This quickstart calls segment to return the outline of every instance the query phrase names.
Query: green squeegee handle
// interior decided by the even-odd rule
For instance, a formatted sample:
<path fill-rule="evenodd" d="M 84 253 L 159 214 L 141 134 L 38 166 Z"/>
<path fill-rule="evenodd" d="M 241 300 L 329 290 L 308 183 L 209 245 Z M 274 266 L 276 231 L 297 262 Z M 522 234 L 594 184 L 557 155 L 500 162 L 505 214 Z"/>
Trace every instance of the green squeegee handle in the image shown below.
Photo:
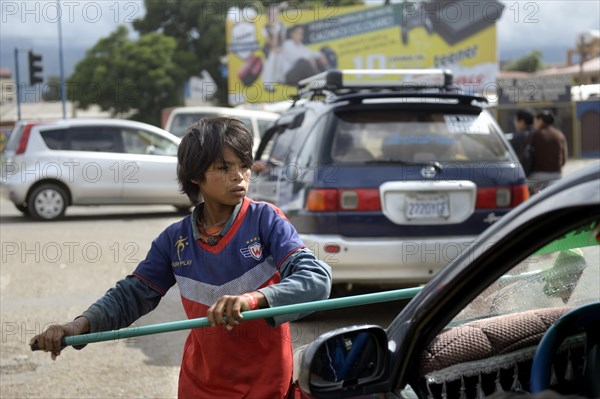
<path fill-rule="evenodd" d="M 322 300 L 262 309 L 242 312 L 243 321 L 279 316 L 289 314 L 309 313 L 319 311 L 399 300 L 413 298 L 423 287 L 410 288 L 374 293 Z M 132 327 L 116 330 L 70 336 L 62 337 L 61 347 L 84 345 L 90 343 L 124 339 L 134 337 L 176 331 L 209 326 L 208 318 L 204 317 L 144 326 Z M 36 341 L 31 346 L 32 351 L 40 350 L 38 345 Z"/>

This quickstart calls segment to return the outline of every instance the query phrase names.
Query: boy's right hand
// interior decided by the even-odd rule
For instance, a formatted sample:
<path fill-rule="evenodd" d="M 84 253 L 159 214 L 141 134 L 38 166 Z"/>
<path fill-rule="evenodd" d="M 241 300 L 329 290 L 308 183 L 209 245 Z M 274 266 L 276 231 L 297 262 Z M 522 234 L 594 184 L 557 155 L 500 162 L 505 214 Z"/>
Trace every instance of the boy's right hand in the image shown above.
<path fill-rule="evenodd" d="M 52 360 L 55 360 L 57 356 L 59 356 L 63 348 L 61 341 L 63 337 L 85 333 L 89 331 L 89 322 L 87 318 L 83 317 L 79 317 L 71 322 L 62 325 L 56 324 L 51 325 L 42 333 L 35 336 L 30 340 L 29 345 L 32 346 L 36 344 L 39 350 L 51 353 Z"/>

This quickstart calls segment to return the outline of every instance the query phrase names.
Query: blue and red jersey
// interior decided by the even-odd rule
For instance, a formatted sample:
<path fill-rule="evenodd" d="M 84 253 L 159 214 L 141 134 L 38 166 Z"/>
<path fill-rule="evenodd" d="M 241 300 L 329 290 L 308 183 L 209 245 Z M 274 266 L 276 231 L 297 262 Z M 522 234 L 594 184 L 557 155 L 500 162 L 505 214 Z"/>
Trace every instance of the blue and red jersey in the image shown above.
<path fill-rule="evenodd" d="M 195 220 L 195 213 L 170 226 L 155 239 L 145 260 L 138 265 L 133 274 L 164 294 L 177 282 L 181 295 L 182 302 L 188 318 L 206 317 L 208 308 L 222 295 L 239 295 L 278 283 L 281 277 L 279 268 L 290 255 L 304 247 L 295 230 L 280 210 L 270 204 L 258 202 L 245 198 L 230 220 L 226 224 L 227 229 L 217 244 L 213 246 L 201 240 Z M 292 377 L 292 344 L 288 323 L 272 327 L 264 320 L 260 319 L 241 323 L 229 332 L 223 326 L 193 329 L 186 340 L 179 381 L 179 396 L 183 398 L 194 397 L 218 398 L 222 397 L 283 398 L 289 388 Z"/>

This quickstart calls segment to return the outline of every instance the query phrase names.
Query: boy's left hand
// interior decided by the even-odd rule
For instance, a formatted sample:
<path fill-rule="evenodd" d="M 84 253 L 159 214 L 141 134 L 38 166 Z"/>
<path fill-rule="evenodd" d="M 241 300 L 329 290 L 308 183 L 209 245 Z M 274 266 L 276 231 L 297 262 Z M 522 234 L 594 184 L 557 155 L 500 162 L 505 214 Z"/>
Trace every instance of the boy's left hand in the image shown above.
<path fill-rule="evenodd" d="M 233 327 L 239 324 L 239 320 L 243 318 L 241 312 L 246 311 L 250 309 L 248 299 L 243 296 L 235 296 L 225 295 L 220 298 L 208 309 L 207 316 L 209 323 L 213 326 L 224 324 L 227 330 L 231 331 Z M 224 318 L 225 315 L 226 321 Z"/>

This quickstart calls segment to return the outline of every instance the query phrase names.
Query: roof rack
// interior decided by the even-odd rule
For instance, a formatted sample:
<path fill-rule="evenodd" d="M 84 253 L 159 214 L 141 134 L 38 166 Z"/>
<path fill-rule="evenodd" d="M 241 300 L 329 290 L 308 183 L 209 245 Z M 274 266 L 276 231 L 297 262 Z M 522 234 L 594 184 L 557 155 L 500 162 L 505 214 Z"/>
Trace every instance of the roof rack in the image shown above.
<path fill-rule="evenodd" d="M 326 92 L 338 93 L 365 90 L 381 90 L 450 89 L 453 82 L 452 71 L 445 69 L 356 69 L 354 70 L 329 70 L 302 80 L 298 84 L 298 96 L 301 97 L 306 94 L 317 95 Z"/>

